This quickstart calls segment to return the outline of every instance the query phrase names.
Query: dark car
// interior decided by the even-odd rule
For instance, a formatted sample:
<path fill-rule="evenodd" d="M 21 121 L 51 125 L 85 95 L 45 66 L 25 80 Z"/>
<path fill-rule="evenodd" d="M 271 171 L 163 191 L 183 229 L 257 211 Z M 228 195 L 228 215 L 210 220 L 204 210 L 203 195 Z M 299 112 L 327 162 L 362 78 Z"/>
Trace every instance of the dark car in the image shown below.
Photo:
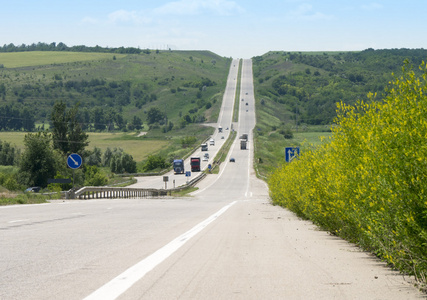
<path fill-rule="evenodd" d="M 229 162 L 230 161 L 231 162 L 235 162 L 235 159 L 234 158 L 230 158 Z"/>
<path fill-rule="evenodd" d="M 25 192 L 39 192 L 41 189 L 41 187 L 30 187 L 26 189 Z"/>

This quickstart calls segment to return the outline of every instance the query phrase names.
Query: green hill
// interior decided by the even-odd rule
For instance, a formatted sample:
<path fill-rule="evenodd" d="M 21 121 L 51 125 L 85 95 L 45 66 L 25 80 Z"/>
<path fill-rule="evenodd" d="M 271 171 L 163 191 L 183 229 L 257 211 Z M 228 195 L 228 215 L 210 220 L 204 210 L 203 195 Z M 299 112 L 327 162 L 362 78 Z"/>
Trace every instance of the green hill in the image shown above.
<path fill-rule="evenodd" d="M 0 53 L 0 130 L 33 130 L 34 124 L 48 124 L 51 109 L 54 101 L 65 101 L 69 107 L 79 104 L 80 119 L 87 131 L 139 129 L 141 120 L 145 130 L 157 128 L 164 131 L 174 130 L 206 121 L 215 121 L 218 114 L 231 60 L 207 51 L 147 51 L 135 54 L 52 51 L 37 51 Z M 150 109 L 155 109 L 158 118 L 146 118 Z"/>
<path fill-rule="evenodd" d="M 274 170 L 280 160 L 284 159 L 284 147 L 291 146 L 309 147 L 309 145 L 301 143 L 305 140 L 317 144 L 321 141 L 316 137 L 329 135 L 330 128 L 336 116 L 337 103 L 342 102 L 352 105 L 358 100 L 371 101 L 367 97 L 368 92 L 377 93 L 377 99 L 382 99 L 386 88 L 393 77 L 392 73 L 399 76 L 405 60 L 409 61 L 413 66 L 415 72 L 419 73 L 418 67 L 427 57 L 427 50 L 421 49 L 398 49 L 378 50 L 369 49 L 359 52 L 283 52 L 275 51 L 253 58 L 253 66 L 257 111 L 257 127 L 255 131 L 256 145 L 256 157 L 261 175 L 267 175 Z M 294 138 L 284 138 L 290 135 Z"/>

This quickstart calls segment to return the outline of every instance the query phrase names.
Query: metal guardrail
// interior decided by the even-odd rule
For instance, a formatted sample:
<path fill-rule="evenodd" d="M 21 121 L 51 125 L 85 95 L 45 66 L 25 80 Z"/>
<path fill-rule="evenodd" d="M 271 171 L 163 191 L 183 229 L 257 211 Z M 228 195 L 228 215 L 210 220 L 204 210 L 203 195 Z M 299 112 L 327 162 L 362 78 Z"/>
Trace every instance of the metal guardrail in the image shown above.
<path fill-rule="evenodd" d="M 91 186 L 83 187 L 75 191 L 71 190 L 66 193 L 66 199 L 101 199 L 124 198 L 144 198 L 164 196 L 171 195 L 172 192 L 176 192 L 195 185 L 196 184 L 207 176 L 205 173 L 201 173 L 201 174 L 193 179 L 187 183 L 179 187 L 171 189 L 156 189 L 138 188 L 116 187 L 97 187 Z"/>
<path fill-rule="evenodd" d="M 167 190 L 147 189 L 132 188 L 120 187 L 90 187 L 84 187 L 76 191 L 69 191 L 67 194 L 67 199 L 97 199 L 126 198 L 145 198 L 159 196 L 163 196 L 167 195 Z"/>

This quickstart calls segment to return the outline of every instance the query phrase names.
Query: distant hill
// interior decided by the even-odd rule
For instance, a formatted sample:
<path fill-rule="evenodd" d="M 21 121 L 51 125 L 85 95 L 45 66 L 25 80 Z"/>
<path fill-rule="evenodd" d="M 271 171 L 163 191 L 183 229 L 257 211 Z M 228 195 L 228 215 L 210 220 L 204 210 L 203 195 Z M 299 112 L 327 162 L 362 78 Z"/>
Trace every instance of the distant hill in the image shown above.
<path fill-rule="evenodd" d="M 398 75 L 405 60 L 409 61 L 416 71 L 423 60 L 427 60 L 427 50 L 421 49 L 392 49 L 378 50 L 368 49 L 360 52 L 281 52 L 275 51 L 253 58 L 255 83 L 256 91 L 262 104 L 261 108 L 277 120 L 276 125 L 280 127 L 280 123 L 295 124 L 301 125 L 306 124 L 313 125 L 332 124 L 336 108 L 336 103 L 342 101 L 348 104 L 352 104 L 359 100 L 367 100 L 366 96 L 369 92 L 378 93 L 380 99 L 389 82 L 393 78 L 392 73 Z"/>
<path fill-rule="evenodd" d="M 0 52 L 0 130 L 24 130 L 29 131 L 48 123 L 52 106 L 55 101 L 65 101 L 69 107 L 79 103 L 80 120 L 86 130 L 130 130 L 139 129 L 142 121 L 145 130 L 158 128 L 164 132 L 207 121 L 216 121 L 225 86 L 231 59 L 222 57 L 208 51 L 155 51 L 130 48 L 116 48 L 112 49 L 80 46 L 80 52 L 77 48 L 62 50 L 55 44 L 55 49 L 51 49 L 48 44 L 39 43 L 39 47 L 18 47 L 4 46 Z"/>

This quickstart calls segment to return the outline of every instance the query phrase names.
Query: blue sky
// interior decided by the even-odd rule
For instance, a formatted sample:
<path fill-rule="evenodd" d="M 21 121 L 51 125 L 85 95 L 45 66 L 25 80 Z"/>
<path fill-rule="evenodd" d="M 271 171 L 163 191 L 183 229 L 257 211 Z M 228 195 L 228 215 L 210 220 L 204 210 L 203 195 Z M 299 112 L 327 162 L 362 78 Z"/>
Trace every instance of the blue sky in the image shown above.
<path fill-rule="evenodd" d="M 194 50 L 209 50 L 222 56 L 238 58 L 250 58 L 273 50 L 296 51 L 340 51 L 393 48 L 427 48 L 425 16 L 427 12 L 427 0 L 408 0 L 404 1 L 386 0 L 351 0 L 265 0 L 261 1 L 247 0 L 124 0 L 117 1 L 107 0 L 16 0 L 10 1 L 0 0 L 1 13 L 0 24 L 0 45 L 12 43 L 16 45 L 43 42 L 63 42 L 69 46 L 78 45 L 113 47 L 135 47 L 157 49 Z"/>

